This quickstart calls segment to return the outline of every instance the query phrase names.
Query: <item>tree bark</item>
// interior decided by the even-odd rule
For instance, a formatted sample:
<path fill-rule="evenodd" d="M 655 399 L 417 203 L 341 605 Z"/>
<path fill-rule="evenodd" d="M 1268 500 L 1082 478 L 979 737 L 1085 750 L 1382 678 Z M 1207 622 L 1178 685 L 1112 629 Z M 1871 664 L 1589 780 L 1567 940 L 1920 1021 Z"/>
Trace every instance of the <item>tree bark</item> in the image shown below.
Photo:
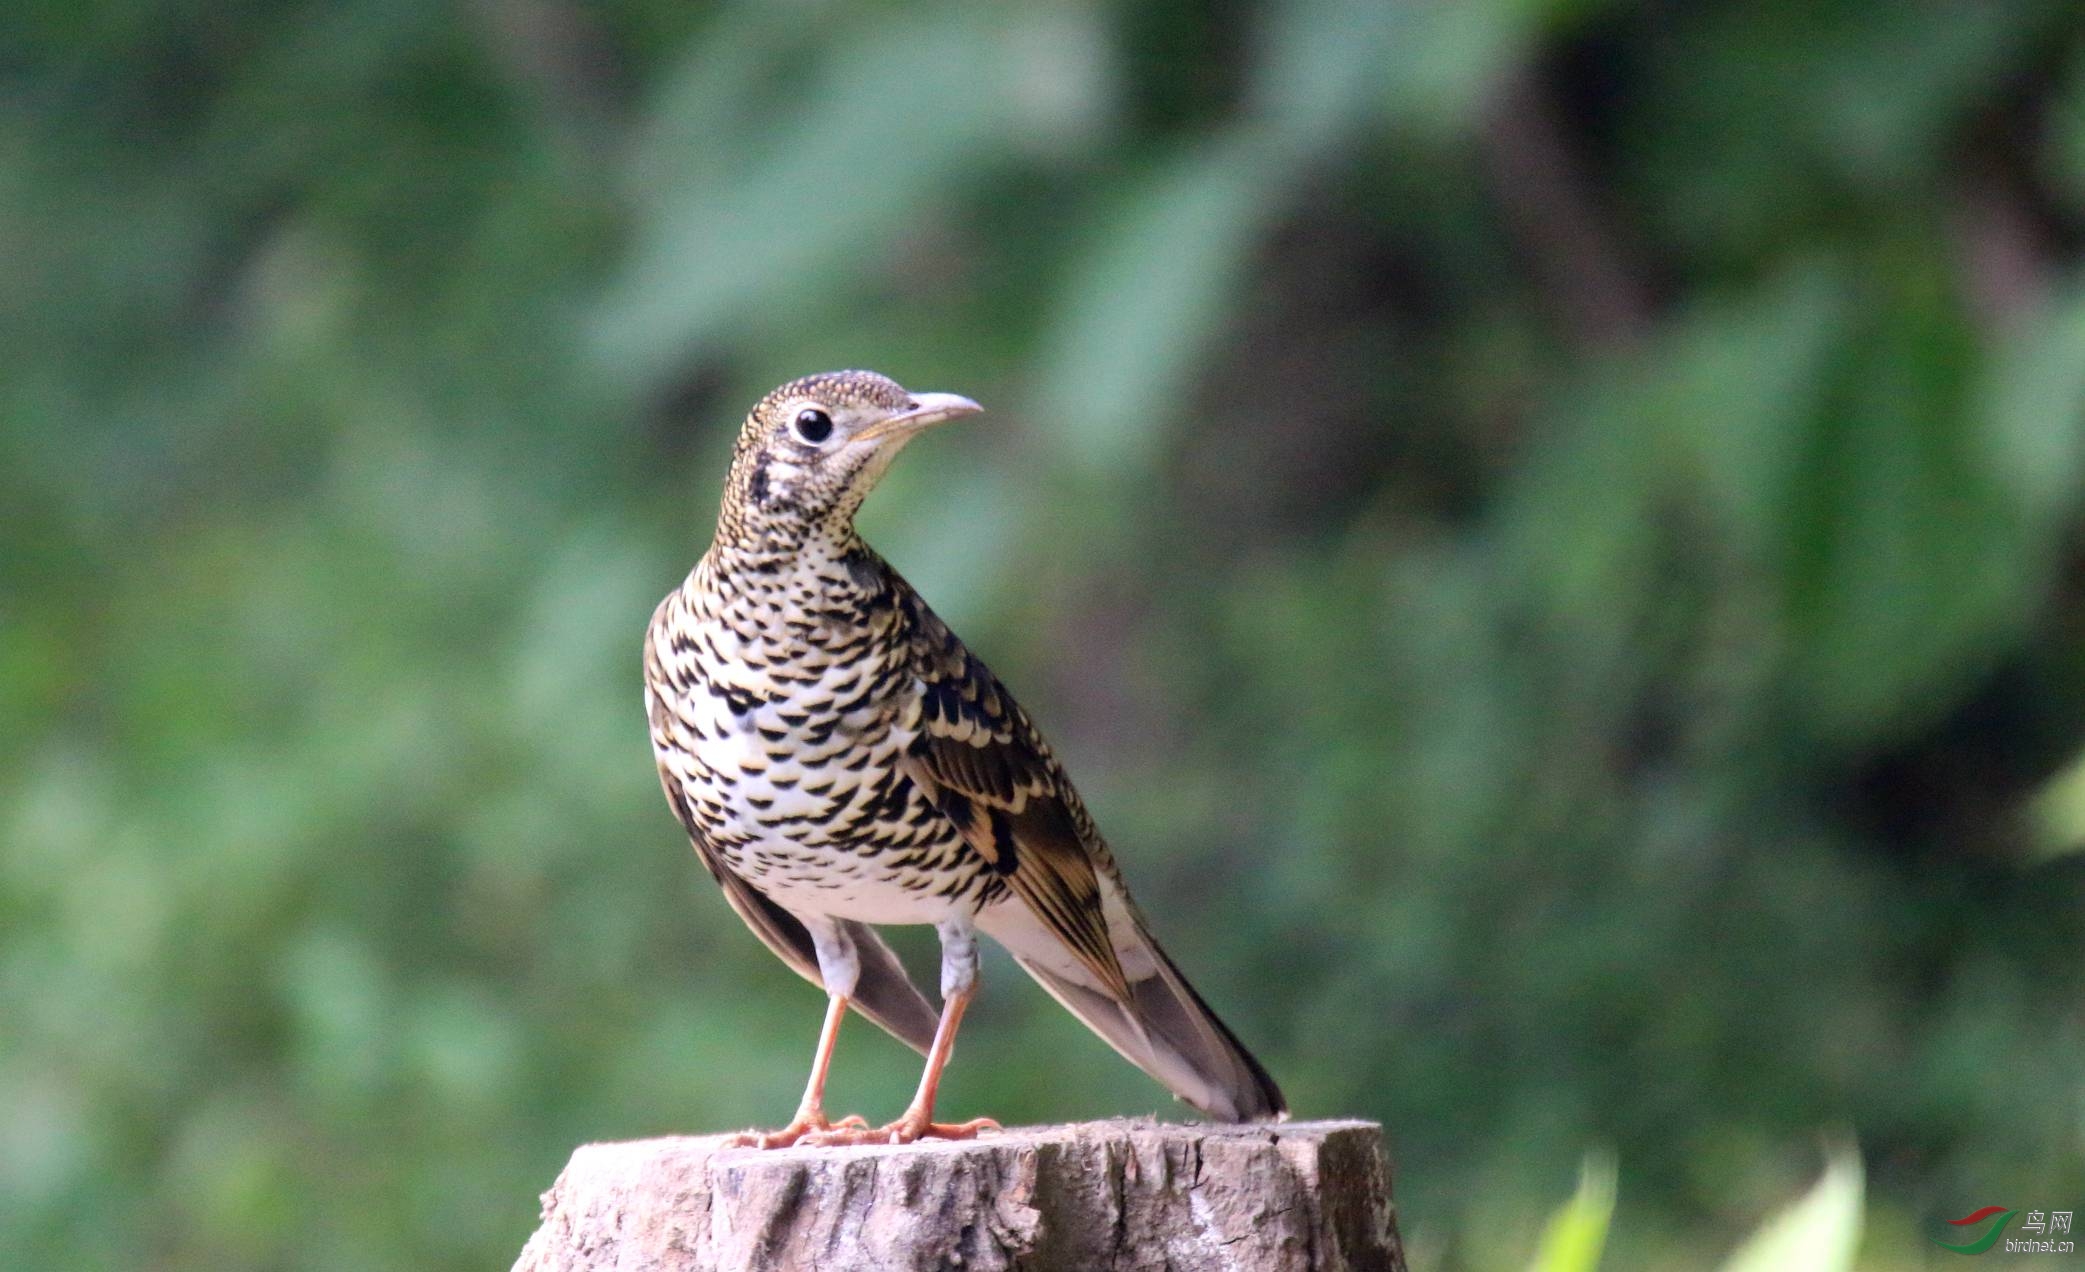
<path fill-rule="evenodd" d="M 520 1256 L 515 1272 L 657 1269 L 661 1272 L 738 1272 L 750 1269 L 932 1269 L 1203 1270 L 1404 1272 L 1379 1126 L 1358 1121 L 1232 1126 L 1116 1121 L 986 1132 L 975 1141 L 850 1148 L 759 1150 L 725 1148 L 723 1137 L 668 1138 L 580 1147 L 543 1201 L 543 1222 Z"/>

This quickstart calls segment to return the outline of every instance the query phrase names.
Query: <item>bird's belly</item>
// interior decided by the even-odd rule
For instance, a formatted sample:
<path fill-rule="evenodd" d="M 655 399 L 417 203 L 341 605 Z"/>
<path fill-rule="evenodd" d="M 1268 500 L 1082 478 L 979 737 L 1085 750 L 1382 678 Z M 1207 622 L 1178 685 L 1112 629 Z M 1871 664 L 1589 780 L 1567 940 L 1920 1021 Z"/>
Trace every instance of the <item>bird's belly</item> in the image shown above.
<path fill-rule="evenodd" d="M 995 892 L 990 870 L 899 767 L 909 737 L 889 727 L 847 728 L 853 722 L 804 717 L 786 702 L 762 707 L 740 718 L 715 708 L 680 742 L 688 762 L 678 776 L 709 844 L 731 870 L 792 912 L 885 924 L 935 923 L 955 912 L 970 912 Z"/>
<path fill-rule="evenodd" d="M 939 813 L 920 800 L 917 819 L 874 817 L 868 825 L 860 824 L 860 811 L 879 797 L 871 793 L 849 801 L 832 800 L 831 815 L 774 825 L 785 805 L 779 802 L 767 809 L 750 807 L 733 820 L 733 832 L 723 854 L 733 870 L 774 900 L 794 912 L 884 924 L 935 923 L 955 912 L 976 909 L 979 887 L 989 873 Z M 900 778 L 899 796 L 911 790 Z"/>
<path fill-rule="evenodd" d="M 908 888 L 900 881 L 872 876 L 848 878 L 831 874 L 798 875 L 786 870 L 769 874 L 756 885 L 773 900 L 793 913 L 859 921 L 879 925 L 913 925 L 938 923 L 958 912 L 968 913 L 976 908 L 974 898 L 940 896 L 935 886 L 919 889 Z"/>

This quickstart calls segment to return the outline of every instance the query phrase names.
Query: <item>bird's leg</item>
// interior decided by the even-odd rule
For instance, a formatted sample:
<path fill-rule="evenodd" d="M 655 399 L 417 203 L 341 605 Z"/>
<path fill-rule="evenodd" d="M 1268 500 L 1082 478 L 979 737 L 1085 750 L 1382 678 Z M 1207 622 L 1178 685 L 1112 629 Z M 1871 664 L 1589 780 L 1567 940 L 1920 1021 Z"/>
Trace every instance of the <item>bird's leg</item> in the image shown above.
<path fill-rule="evenodd" d="M 974 929 L 968 916 L 938 924 L 943 948 L 942 993 L 944 1004 L 918 1090 L 910 1106 L 899 1119 L 881 1128 L 852 1130 L 838 1128 L 809 1138 L 811 1142 L 823 1145 L 848 1144 L 904 1144 L 924 1138 L 971 1139 L 982 1129 L 999 1129 L 999 1123 L 986 1117 L 949 1125 L 931 1121 L 941 1075 L 950 1057 L 955 1035 L 976 987 L 978 960 Z"/>
<path fill-rule="evenodd" d="M 909 1143 L 921 1138 L 965 1139 L 974 1137 L 980 1129 L 999 1129 L 999 1123 L 986 1117 L 955 1124 L 934 1123 L 932 1114 L 941 1074 L 951 1055 L 955 1034 L 976 988 L 979 960 L 973 923 L 968 915 L 944 921 L 937 926 L 943 953 L 941 983 L 943 1009 L 918 1090 L 910 1106 L 898 1120 L 875 1132 L 888 1143 Z"/>
<path fill-rule="evenodd" d="M 923 1138 L 958 1139 L 972 1138 L 982 1129 L 999 1129 L 999 1123 L 987 1117 L 954 1124 L 935 1123 L 931 1119 L 941 1074 L 952 1050 L 953 1039 L 962 1016 L 975 991 L 972 985 L 955 993 L 946 1000 L 919 1088 L 908 1110 L 897 1121 L 869 1133 L 874 1142 L 907 1143 Z"/>
<path fill-rule="evenodd" d="M 830 994 L 828 1008 L 820 1034 L 810 1076 L 797 1112 L 788 1125 L 778 1131 L 766 1134 L 748 1133 L 733 1137 L 730 1147 L 780 1148 L 790 1146 L 812 1134 L 840 1129 L 867 1128 L 866 1120 L 852 1114 L 837 1123 L 829 1122 L 823 1109 L 823 1092 L 840 1026 L 850 1001 L 843 993 Z"/>
<path fill-rule="evenodd" d="M 749 1133 L 734 1137 L 730 1147 L 784 1148 L 819 1134 L 867 1129 L 866 1120 L 852 1114 L 835 1124 L 827 1120 L 823 1107 L 824 1088 L 840 1028 L 859 977 L 858 953 L 841 928 L 829 922 L 809 921 L 805 924 L 812 938 L 822 981 L 828 991 L 829 1001 L 807 1085 L 796 1114 L 785 1128 L 766 1134 Z"/>

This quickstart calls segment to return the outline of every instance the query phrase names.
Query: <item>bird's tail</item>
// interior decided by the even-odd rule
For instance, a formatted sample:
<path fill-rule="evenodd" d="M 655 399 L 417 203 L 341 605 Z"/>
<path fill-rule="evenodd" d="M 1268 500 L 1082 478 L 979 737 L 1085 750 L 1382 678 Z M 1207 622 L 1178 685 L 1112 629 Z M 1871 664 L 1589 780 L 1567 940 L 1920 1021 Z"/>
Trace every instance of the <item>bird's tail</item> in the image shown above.
<path fill-rule="evenodd" d="M 1206 1116 L 1221 1121 L 1279 1120 L 1288 1116 L 1284 1097 L 1269 1074 L 1207 1005 L 1146 930 L 1140 918 L 1110 880 L 1102 880 L 1109 926 L 1130 992 L 1126 999 L 1104 985 L 1024 903 L 1012 899 L 979 914 L 978 926 L 1004 946 L 1035 980 L 1119 1053 Z"/>

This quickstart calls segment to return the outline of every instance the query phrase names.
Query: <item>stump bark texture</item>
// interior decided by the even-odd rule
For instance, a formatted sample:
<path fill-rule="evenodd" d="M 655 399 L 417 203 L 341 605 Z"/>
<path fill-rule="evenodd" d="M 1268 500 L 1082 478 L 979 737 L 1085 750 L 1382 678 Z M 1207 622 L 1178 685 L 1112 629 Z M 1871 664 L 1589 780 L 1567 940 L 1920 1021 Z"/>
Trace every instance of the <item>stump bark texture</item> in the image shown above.
<path fill-rule="evenodd" d="M 543 1221 L 515 1266 L 516 1272 L 571 1272 L 578 1270 L 726 1272 L 754 1269 L 894 1270 L 898 1269 L 1037 1270 L 1339 1270 L 1404 1272 L 1379 1126 L 1357 1120 L 1246 1126 L 1170 1125 L 1141 1119 L 987 1132 L 977 1140 L 880 1147 L 760 1150 L 725 1148 L 723 1137 L 673 1138 L 582 1146 L 543 1199 Z"/>

